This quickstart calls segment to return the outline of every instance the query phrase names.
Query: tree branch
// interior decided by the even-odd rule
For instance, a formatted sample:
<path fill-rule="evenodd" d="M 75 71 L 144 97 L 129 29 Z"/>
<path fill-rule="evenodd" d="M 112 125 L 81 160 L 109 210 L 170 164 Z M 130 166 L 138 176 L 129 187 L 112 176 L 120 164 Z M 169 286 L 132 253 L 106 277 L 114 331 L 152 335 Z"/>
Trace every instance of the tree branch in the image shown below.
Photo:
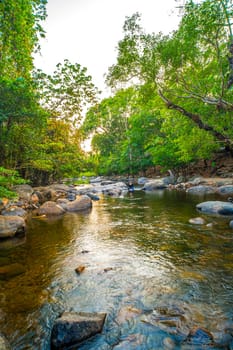
<path fill-rule="evenodd" d="M 203 123 L 200 116 L 198 114 L 194 114 L 186 110 L 182 107 L 178 105 L 177 105 L 171 101 L 166 97 L 164 95 L 161 90 L 158 90 L 158 93 L 161 98 L 165 103 L 168 109 L 173 109 L 177 111 L 183 115 L 187 117 L 191 120 L 201 129 L 209 132 L 218 139 L 218 140 L 223 141 L 226 143 L 230 143 L 230 139 L 219 132 L 212 127 L 207 124 Z"/>

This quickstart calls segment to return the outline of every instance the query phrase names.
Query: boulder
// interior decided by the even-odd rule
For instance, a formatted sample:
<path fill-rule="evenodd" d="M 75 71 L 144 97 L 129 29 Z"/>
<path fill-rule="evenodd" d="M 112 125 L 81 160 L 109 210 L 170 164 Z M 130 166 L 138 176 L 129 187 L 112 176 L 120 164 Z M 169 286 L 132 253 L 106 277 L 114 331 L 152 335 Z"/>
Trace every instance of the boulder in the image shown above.
<path fill-rule="evenodd" d="M 233 229 L 233 221 L 232 219 L 229 223 L 229 227 Z"/>
<path fill-rule="evenodd" d="M 33 193 L 33 189 L 30 185 L 24 184 L 22 185 L 17 185 L 13 187 L 13 190 L 18 194 L 19 198 L 24 200 L 29 201 L 32 193 Z"/>
<path fill-rule="evenodd" d="M 2 216 L 1 214 L 0 219 L 0 238 L 6 238 L 15 236 L 17 234 L 21 233 L 25 233 L 25 221 L 22 217 L 16 216 Z"/>
<path fill-rule="evenodd" d="M 233 185 L 226 185 L 224 186 L 220 186 L 217 190 L 218 193 L 222 195 L 233 195 Z"/>
<path fill-rule="evenodd" d="M 68 199 L 64 198 L 60 198 L 55 202 L 66 211 L 67 209 L 67 205 L 70 201 Z"/>
<path fill-rule="evenodd" d="M 153 179 L 155 180 L 151 180 L 145 183 L 142 189 L 143 190 L 148 191 L 152 191 L 160 189 L 164 189 L 167 188 L 167 184 L 164 183 L 163 179 Z"/>
<path fill-rule="evenodd" d="M 70 346 L 78 344 L 83 341 L 101 332 L 105 321 L 106 315 L 105 313 L 96 313 L 74 312 L 64 312 L 61 317 L 56 320 L 52 330 L 51 341 L 51 345 L 52 349 L 64 349 Z"/>
<path fill-rule="evenodd" d="M 207 202 L 198 203 L 196 207 L 198 211 L 204 214 L 211 215 L 222 216 L 229 217 L 233 217 L 233 203 L 220 201 L 205 201 Z"/>
<path fill-rule="evenodd" d="M 90 183 L 93 184 L 99 183 L 97 184 L 101 183 L 104 179 L 101 177 L 98 177 L 90 179 Z"/>
<path fill-rule="evenodd" d="M 55 190 L 48 187 L 41 187 L 43 188 L 38 188 L 40 189 L 36 191 L 39 199 L 39 192 L 40 194 L 40 201 L 41 203 L 45 203 L 47 201 L 56 201 L 58 197 L 57 192 Z"/>
<path fill-rule="evenodd" d="M 199 195 L 208 194 L 212 194 L 216 193 L 216 189 L 214 187 L 210 186 L 202 185 L 197 185 L 199 186 L 194 186 L 187 189 L 186 192 L 190 194 L 195 194 Z"/>
<path fill-rule="evenodd" d="M 82 196 L 81 196 L 75 200 L 66 204 L 65 209 L 69 212 L 73 212 L 82 211 L 88 209 L 92 207 L 92 201 L 89 196 L 85 195 L 84 195 Z"/>
<path fill-rule="evenodd" d="M 105 185 L 97 185 L 93 188 L 92 192 L 107 195 L 117 197 L 121 196 L 123 193 L 127 193 L 128 192 L 128 188 L 126 184 L 123 182 L 118 182 L 114 183 Z M 89 191 L 90 193 L 90 190 Z"/>
<path fill-rule="evenodd" d="M 196 186 L 201 184 L 204 180 L 202 177 L 196 176 L 198 177 L 196 177 L 192 179 L 189 180 L 191 181 L 189 181 L 192 185 Z"/>
<path fill-rule="evenodd" d="M 17 206 L 12 206 L 8 208 L 4 210 L 3 210 L 1 214 L 4 216 L 15 216 L 26 217 L 27 213 L 24 209 Z"/>
<path fill-rule="evenodd" d="M 143 177 L 139 177 L 137 181 L 138 186 L 139 185 L 143 185 L 150 180 L 147 179 L 149 178 Z"/>
<path fill-rule="evenodd" d="M 46 201 L 45 197 L 43 195 L 40 191 L 34 191 L 31 196 L 30 199 L 30 203 L 37 206 L 37 205 L 42 204 Z"/>
<path fill-rule="evenodd" d="M 102 185 L 103 182 L 102 180 L 102 183 L 98 182 L 92 182 L 92 184 L 91 185 L 81 186 L 76 187 L 77 191 L 78 191 L 79 195 L 88 195 L 91 197 L 94 195 L 95 197 L 92 198 L 94 200 L 98 200 L 99 198 L 95 194 L 103 194 L 118 197 L 122 195 L 122 193 L 126 193 L 128 192 L 128 188 L 126 184 L 125 183 L 121 181 Z"/>
<path fill-rule="evenodd" d="M 57 216 L 61 215 L 65 213 L 65 210 L 59 205 L 54 202 L 50 201 L 46 201 L 41 207 L 37 209 L 36 213 L 40 216 L 42 215 L 51 216 Z"/>

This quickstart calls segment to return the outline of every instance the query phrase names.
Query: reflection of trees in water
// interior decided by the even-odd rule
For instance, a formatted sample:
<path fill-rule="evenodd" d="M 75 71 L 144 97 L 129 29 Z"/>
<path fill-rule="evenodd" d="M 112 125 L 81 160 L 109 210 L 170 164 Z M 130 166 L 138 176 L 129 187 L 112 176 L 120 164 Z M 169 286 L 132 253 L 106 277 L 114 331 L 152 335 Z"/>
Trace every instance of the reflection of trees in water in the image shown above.
<path fill-rule="evenodd" d="M 55 220 L 32 219 L 28 224 L 26 240 L 23 245 L 4 250 L 4 255 L 11 264 L 17 262 L 26 266 L 26 272 L 0 284 L 0 300 L 2 312 L 0 319 L 0 328 L 16 342 L 20 335 L 29 334 L 29 328 L 34 332 L 42 332 L 40 323 L 44 322 L 40 313 L 40 308 L 43 304 L 43 317 L 47 317 L 44 312 L 53 312 L 51 308 L 45 308 L 51 302 L 57 303 L 59 299 L 65 299 L 70 287 L 77 290 L 71 297 L 74 302 L 82 303 L 84 296 L 96 298 L 103 306 L 107 303 L 118 303 L 114 299 L 121 295 L 122 300 L 139 300 L 152 308 L 158 297 L 165 302 L 169 300 L 186 300 L 198 317 L 198 313 L 203 314 L 199 309 L 199 304 L 211 319 L 211 312 L 216 311 L 222 321 L 227 310 L 225 304 L 231 305 L 233 260 L 233 243 L 223 222 L 211 228 L 189 225 L 188 219 L 197 215 L 195 210 L 196 198 L 192 201 L 184 194 L 176 194 L 165 191 L 163 195 L 136 193 L 131 197 L 119 198 L 107 198 L 98 202 L 94 202 L 92 210 L 82 213 L 69 213 Z M 83 264 L 86 268 L 85 272 L 78 281 L 74 271 L 77 266 Z M 55 290 L 61 294 L 56 301 Z M 131 288 L 130 294 L 126 291 L 130 284 Z M 35 334 L 30 336 L 35 338 Z"/>

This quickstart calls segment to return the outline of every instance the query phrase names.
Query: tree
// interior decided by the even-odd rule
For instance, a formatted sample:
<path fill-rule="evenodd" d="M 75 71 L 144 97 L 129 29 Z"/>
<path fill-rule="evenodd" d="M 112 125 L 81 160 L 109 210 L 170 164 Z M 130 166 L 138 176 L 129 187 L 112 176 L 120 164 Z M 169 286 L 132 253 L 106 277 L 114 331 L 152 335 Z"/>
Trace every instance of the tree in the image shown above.
<path fill-rule="evenodd" d="M 129 116 L 137 110 L 137 91 L 132 88 L 118 91 L 113 97 L 106 98 L 98 104 L 94 106 L 88 111 L 83 125 L 81 129 L 83 133 L 87 136 L 91 134 L 93 135 L 92 144 L 95 152 L 99 153 L 101 160 L 102 168 L 104 172 L 117 172 L 122 171 L 125 169 L 129 170 L 132 157 L 130 142 L 128 142 L 127 151 L 124 156 L 126 159 L 127 167 L 123 166 L 121 159 L 122 159 L 122 144 L 129 137 L 127 133 L 129 128 Z"/>
<path fill-rule="evenodd" d="M 29 79 L 31 71 L 33 67 L 33 60 L 32 53 L 39 48 L 39 38 L 44 35 L 44 31 L 40 24 L 42 20 L 44 20 L 46 16 L 46 6 L 47 0 L 1 0 L 0 4 L 0 71 L 1 77 L 13 79 L 20 77 Z"/>
<path fill-rule="evenodd" d="M 177 115 L 181 114 L 187 118 L 193 126 L 211 133 L 216 139 L 229 145 L 233 137 L 231 116 L 233 108 L 232 91 L 232 17 L 232 1 L 220 0 L 208 0 L 200 2 L 187 1 L 179 28 L 169 36 L 157 35 L 153 33 L 149 35 L 144 32 L 139 23 L 141 17 L 137 14 L 127 18 L 124 25 L 124 38 L 118 44 L 118 52 L 117 63 L 110 68 L 107 77 L 107 83 L 111 86 L 126 84 L 136 84 L 150 86 L 151 94 L 159 95 L 165 103 L 166 107 Z"/>
<path fill-rule="evenodd" d="M 211 133 L 220 141 L 231 143 L 233 137 L 230 116 L 233 110 L 233 104 L 231 88 L 232 70 L 231 62 L 232 58 L 231 54 L 232 38 L 232 1 L 229 7 L 229 1 L 212 1 L 207 0 L 197 4 L 192 1 L 188 2 L 185 7 L 185 11 L 178 31 L 164 44 L 161 57 L 161 64 L 163 68 L 163 76 L 159 83 L 158 90 L 159 94 L 169 109 L 175 110 L 192 120 L 198 127 Z"/>
<path fill-rule="evenodd" d="M 34 77 L 41 95 L 41 102 L 44 107 L 49 113 L 51 117 L 59 118 L 65 121 L 71 122 L 74 124 L 78 121 L 82 120 L 85 109 L 92 104 L 97 102 L 98 89 L 93 84 L 91 76 L 87 74 L 87 68 L 83 67 L 78 63 L 73 64 L 66 59 L 63 64 L 59 63 L 57 64 L 56 69 L 52 75 L 48 75 L 40 71 L 35 72 Z"/>

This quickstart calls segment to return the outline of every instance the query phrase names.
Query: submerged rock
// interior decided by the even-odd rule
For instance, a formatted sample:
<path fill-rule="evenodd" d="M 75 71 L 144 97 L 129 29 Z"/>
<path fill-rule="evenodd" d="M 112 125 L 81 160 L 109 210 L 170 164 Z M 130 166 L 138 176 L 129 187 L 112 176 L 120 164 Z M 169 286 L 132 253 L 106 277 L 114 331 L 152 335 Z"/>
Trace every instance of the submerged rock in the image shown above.
<path fill-rule="evenodd" d="M 205 202 L 199 203 L 196 207 L 198 211 L 205 214 L 229 217 L 233 216 L 233 203 L 220 201 L 207 201 Z"/>
<path fill-rule="evenodd" d="M 197 225 L 204 225 L 205 224 L 205 220 L 204 219 L 200 217 L 195 217 L 197 218 L 193 218 L 189 219 L 189 223 Z"/>
<path fill-rule="evenodd" d="M 61 317 L 56 320 L 52 330 L 51 343 L 52 349 L 65 349 L 73 345 L 79 344 L 81 342 L 93 336 L 102 331 L 106 316 L 106 313 L 96 313 L 74 312 L 64 312 Z"/>
<path fill-rule="evenodd" d="M 186 340 L 187 343 L 194 346 L 200 346 L 213 345 L 213 335 L 206 329 L 199 327 L 193 327 L 195 328 L 191 329 Z"/>
<path fill-rule="evenodd" d="M 16 216 L 2 216 L 1 214 L 0 219 L 0 238 L 6 238 L 15 236 L 17 234 L 25 233 L 25 221 L 22 217 Z"/>
<path fill-rule="evenodd" d="M 18 263 L 14 263 L 9 265 L 3 266 L 0 267 L 0 280 L 6 280 L 21 274 L 25 272 L 25 270 L 26 270 L 24 266 Z M 1 346 L 0 348 L 1 350 Z"/>

